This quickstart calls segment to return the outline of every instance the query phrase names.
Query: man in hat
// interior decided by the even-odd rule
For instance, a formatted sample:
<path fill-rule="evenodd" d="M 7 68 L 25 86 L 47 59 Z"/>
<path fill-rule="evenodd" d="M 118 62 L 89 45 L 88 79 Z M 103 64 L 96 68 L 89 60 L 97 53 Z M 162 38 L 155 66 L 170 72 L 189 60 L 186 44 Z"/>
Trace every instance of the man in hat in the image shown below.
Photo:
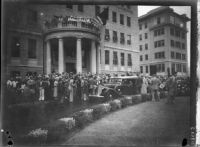
<path fill-rule="evenodd" d="M 174 75 L 170 76 L 166 83 L 167 89 L 168 87 L 168 93 L 167 104 L 170 103 L 174 103 L 175 99 L 175 97 L 177 89 L 176 76 L 178 74 L 175 73 Z"/>

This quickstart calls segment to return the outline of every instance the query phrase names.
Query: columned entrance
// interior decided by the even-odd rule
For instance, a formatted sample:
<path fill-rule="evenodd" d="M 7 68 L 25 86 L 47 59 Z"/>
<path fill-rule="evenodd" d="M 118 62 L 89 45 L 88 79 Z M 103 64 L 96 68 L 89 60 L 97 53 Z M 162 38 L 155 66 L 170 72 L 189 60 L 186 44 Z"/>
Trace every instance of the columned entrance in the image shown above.
<path fill-rule="evenodd" d="M 80 73 L 84 72 L 86 73 L 90 72 L 94 74 L 98 72 L 100 65 L 100 50 L 98 42 L 94 40 L 86 38 L 84 38 L 78 37 L 80 38 L 72 37 L 58 37 L 60 38 L 55 38 L 47 40 L 46 43 L 46 73 L 48 74 L 52 72 L 57 72 L 61 73 L 66 72 Z"/>

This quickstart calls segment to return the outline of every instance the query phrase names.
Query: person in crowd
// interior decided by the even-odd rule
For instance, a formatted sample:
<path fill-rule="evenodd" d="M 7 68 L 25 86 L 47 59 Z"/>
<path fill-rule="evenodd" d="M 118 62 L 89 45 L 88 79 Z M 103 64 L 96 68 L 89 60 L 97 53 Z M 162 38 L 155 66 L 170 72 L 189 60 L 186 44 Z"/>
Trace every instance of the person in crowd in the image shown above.
<path fill-rule="evenodd" d="M 60 77 L 56 76 L 55 80 L 53 84 L 54 84 L 53 91 L 53 96 L 55 100 L 57 99 L 58 95 L 58 82 L 59 78 Z"/>
<path fill-rule="evenodd" d="M 151 89 L 152 101 L 159 101 L 160 99 L 158 91 L 159 90 L 160 80 L 155 76 L 157 75 L 153 75 L 152 79 L 151 80 Z"/>
<path fill-rule="evenodd" d="M 143 76 L 142 78 L 144 78 L 142 80 L 141 93 L 143 95 L 147 94 L 148 81 L 147 81 L 146 77 Z"/>
<path fill-rule="evenodd" d="M 69 86 L 70 97 L 69 102 L 71 102 L 72 104 L 74 97 L 74 91 L 73 93 L 74 89 L 73 91 L 74 87 L 73 84 L 74 86 L 74 82 L 73 77 L 70 77 Z"/>
<path fill-rule="evenodd" d="M 167 102 L 165 103 L 170 104 L 168 103 L 173 104 L 175 102 L 176 90 L 177 90 L 176 77 L 176 72 L 175 74 L 169 77 L 166 83 L 166 84 L 168 91 L 168 95 Z"/>

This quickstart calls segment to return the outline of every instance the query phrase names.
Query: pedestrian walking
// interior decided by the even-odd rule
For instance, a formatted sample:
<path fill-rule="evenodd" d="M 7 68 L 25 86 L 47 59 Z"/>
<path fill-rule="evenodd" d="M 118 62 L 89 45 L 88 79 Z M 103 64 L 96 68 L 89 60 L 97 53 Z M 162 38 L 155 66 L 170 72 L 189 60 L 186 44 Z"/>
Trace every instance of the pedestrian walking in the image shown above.
<path fill-rule="evenodd" d="M 168 96 L 166 104 L 167 102 L 167 104 L 171 103 L 171 104 L 175 102 L 175 98 L 177 89 L 176 78 L 176 73 L 170 77 L 169 78 L 166 83 L 166 84 L 168 91 Z"/>

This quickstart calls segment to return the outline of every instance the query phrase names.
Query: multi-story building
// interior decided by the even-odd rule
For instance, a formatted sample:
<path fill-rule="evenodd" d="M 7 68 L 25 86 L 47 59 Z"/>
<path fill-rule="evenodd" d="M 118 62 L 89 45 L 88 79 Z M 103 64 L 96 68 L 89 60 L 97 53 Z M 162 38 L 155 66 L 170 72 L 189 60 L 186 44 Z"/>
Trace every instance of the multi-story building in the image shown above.
<path fill-rule="evenodd" d="M 143 74 L 151 75 L 155 74 L 160 75 L 164 75 L 173 74 L 174 72 L 178 72 L 178 74 L 185 75 L 187 74 L 187 36 L 186 38 L 187 32 L 186 23 L 190 19 L 184 14 L 180 15 L 174 12 L 172 8 L 166 6 L 162 6 L 150 11 L 146 14 L 138 18 L 139 24 L 139 38 L 140 60 L 140 72 Z"/>
<path fill-rule="evenodd" d="M 17 73 L 24 76 L 27 72 L 47 73 L 56 72 L 77 72 L 108 73 L 113 72 L 117 73 L 129 71 L 135 72 L 139 72 L 139 60 L 138 55 L 139 53 L 137 35 L 138 29 L 137 6 L 126 6 L 80 5 L 49 5 L 35 4 L 11 3 L 7 2 L 5 5 L 5 14 L 4 18 L 5 22 L 4 27 L 4 38 L 5 42 L 3 51 L 5 64 L 5 71 L 8 75 Z M 109 7 L 109 15 L 106 26 L 102 27 L 96 16 L 103 11 L 105 7 Z M 104 33 L 105 37 L 99 37 Z"/>

